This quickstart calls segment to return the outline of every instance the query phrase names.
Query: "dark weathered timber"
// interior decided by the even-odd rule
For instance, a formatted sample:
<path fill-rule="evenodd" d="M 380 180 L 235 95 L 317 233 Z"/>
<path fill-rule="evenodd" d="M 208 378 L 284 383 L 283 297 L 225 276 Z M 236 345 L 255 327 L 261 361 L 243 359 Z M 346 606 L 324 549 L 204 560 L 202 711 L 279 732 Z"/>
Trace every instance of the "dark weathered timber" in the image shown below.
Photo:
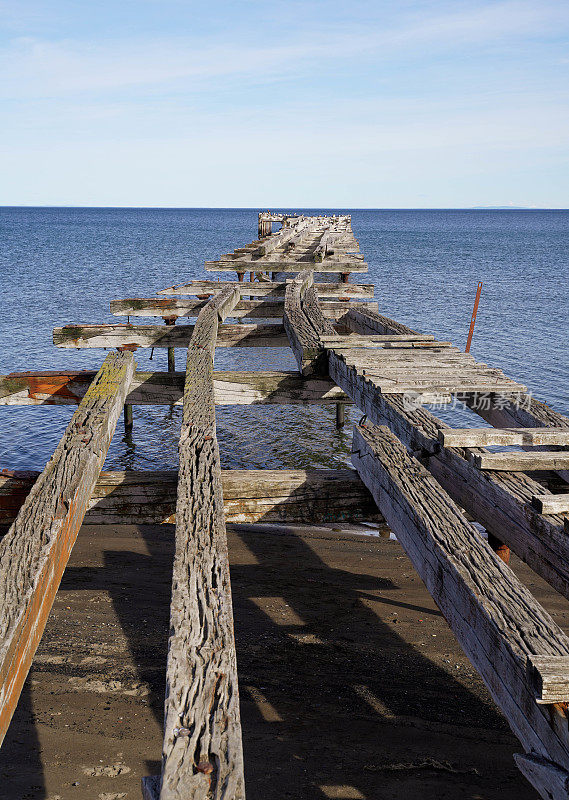
<path fill-rule="evenodd" d="M 176 539 L 170 624 L 160 800 L 244 800 L 245 796 L 237 676 L 228 557 L 224 518 L 220 462 L 216 436 L 213 379 L 213 362 L 219 316 L 226 317 L 239 300 L 239 290 L 231 288 L 212 299 L 199 315 L 188 350 L 180 447 L 180 463 L 176 512 Z"/>
<path fill-rule="evenodd" d="M 72 418 L 58 446 L 27 497 L 9 531 L 0 544 L 0 708 L 0 742 L 3 739 L 46 623 L 47 618 L 113 435 L 135 367 L 133 353 L 117 353 L 108 355 Z"/>
<path fill-rule="evenodd" d="M 348 366 L 334 354 L 329 356 L 330 376 L 375 425 L 388 425 L 411 452 L 420 454 L 426 465 L 453 500 L 471 514 L 495 537 L 506 544 L 522 559 L 556 589 L 569 598 L 569 540 L 563 531 L 561 517 L 539 515 L 531 502 L 535 495 L 550 495 L 546 489 L 524 473 L 481 472 L 469 462 L 467 451 L 456 448 L 441 448 L 439 441 L 439 431 L 449 427 L 424 408 L 408 409 L 402 396 L 381 394 L 372 383 Z"/>
<path fill-rule="evenodd" d="M 320 298 L 371 298 L 374 294 L 374 288 L 373 284 L 336 283 L 316 283 L 315 288 Z M 173 286 L 158 292 L 159 295 L 188 295 L 192 296 L 218 293 L 229 286 L 233 286 L 233 282 L 228 282 L 208 280 L 194 281 Z M 251 296 L 262 296 L 267 299 L 276 298 L 276 299 L 285 297 L 287 282 L 266 282 L 240 283 L 240 295 Z M 272 264 L 273 268 L 278 265 Z"/>
<path fill-rule="evenodd" d="M 221 470 L 225 519 L 227 523 L 301 523 L 350 522 L 380 520 L 372 498 L 355 471 L 350 469 L 282 470 Z M 87 506 L 84 524 L 162 524 L 175 522 L 178 471 L 153 471 L 101 472 Z M 32 472 L 12 472 L 5 470 L 0 473 L 0 525 L 11 524 L 40 474 Z"/>
<path fill-rule="evenodd" d="M 569 657 L 569 639 L 504 563 L 496 556 L 429 472 L 412 456 L 386 427 L 366 429 L 359 427 L 354 430 L 352 462 L 374 496 L 381 512 L 402 545 L 470 660 L 480 674 L 525 750 L 545 758 L 561 767 L 569 762 L 568 736 L 560 737 L 551 724 L 549 717 L 535 701 L 535 689 L 527 667 L 528 658 L 538 655 Z"/>
<path fill-rule="evenodd" d="M 316 332 L 319 336 L 326 335 L 330 335 L 335 336 L 336 334 L 334 327 L 330 321 L 325 317 L 323 310 L 324 306 L 319 303 L 317 294 L 313 284 L 306 288 L 303 299 L 302 304 L 303 311 L 309 319 Z"/>
<path fill-rule="evenodd" d="M 206 304 L 207 300 L 140 298 L 127 299 L 111 301 L 110 308 L 112 313 L 117 316 L 150 317 L 154 316 L 163 317 L 173 316 L 178 317 L 196 317 Z M 247 300 L 241 299 L 231 314 L 231 318 L 241 318 L 282 319 L 284 307 L 284 292 L 282 297 L 278 298 L 255 300 Z M 340 320 L 351 308 L 361 304 L 338 300 L 322 303 L 322 314 L 328 319 Z M 365 305 L 370 307 L 370 310 L 377 310 L 378 306 L 376 302 L 366 302 Z"/>
<path fill-rule="evenodd" d="M 193 335 L 194 325 L 179 325 L 174 326 L 156 325 L 145 326 L 139 325 L 70 325 L 53 329 L 53 342 L 56 346 L 64 348 L 93 348 L 104 347 L 113 348 L 126 346 L 163 348 L 187 348 Z M 216 347 L 288 347 L 288 340 L 281 324 L 227 324 L 219 327 L 217 336 Z"/>
<path fill-rule="evenodd" d="M 321 372 L 325 367 L 322 357 L 324 353 L 317 332 L 302 308 L 302 304 L 305 292 L 313 283 L 313 273 L 307 270 L 288 284 L 285 298 L 283 324 L 300 372 L 304 375 L 310 375 Z"/>
<path fill-rule="evenodd" d="M 326 404 L 351 401 L 333 381 L 323 376 L 303 377 L 296 372 L 282 371 L 214 371 L 214 392 L 216 405 L 286 404 Z M 96 373 L 92 371 L 78 372 L 63 371 L 48 373 L 37 372 L 15 373 L 0 377 L 0 405 L 77 405 L 85 394 Z M 136 372 L 129 387 L 126 402 L 132 405 L 182 404 L 185 373 L 151 372 Z"/>

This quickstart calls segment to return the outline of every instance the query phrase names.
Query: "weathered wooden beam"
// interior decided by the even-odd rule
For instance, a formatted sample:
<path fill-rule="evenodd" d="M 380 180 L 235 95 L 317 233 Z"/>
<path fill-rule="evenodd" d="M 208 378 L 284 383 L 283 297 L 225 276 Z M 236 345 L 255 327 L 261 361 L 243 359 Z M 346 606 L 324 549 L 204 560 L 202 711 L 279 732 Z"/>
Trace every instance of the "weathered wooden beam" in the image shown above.
<path fill-rule="evenodd" d="M 385 427 L 368 429 L 357 427 L 354 432 L 352 460 L 362 479 L 371 491 L 381 512 L 408 555 L 468 657 L 486 684 L 489 691 L 527 752 L 547 759 L 569 775 L 569 740 L 565 713 L 565 734 L 560 736 L 541 705 L 536 704 L 534 683 L 528 673 L 528 660 L 535 656 L 551 656 L 569 659 L 569 639 L 505 564 L 495 555 L 434 478 L 416 459 L 409 455 L 397 438 Z M 555 793 L 552 797 L 566 800 L 567 794 Z"/>
<path fill-rule="evenodd" d="M 440 441 L 444 446 L 457 447 L 482 447 L 499 445 L 504 446 L 515 445 L 520 446 L 524 445 L 531 446 L 550 445 L 569 446 L 569 428 L 509 428 L 505 429 L 491 428 L 476 428 L 454 429 L 442 431 Z"/>
<path fill-rule="evenodd" d="M 214 376 L 215 405 L 289 404 L 328 404 L 340 401 L 347 403 L 351 402 L 338 386 L 325 376 L 301 376 L 297 372 L 281 371 L 215 371 Z M 12 373 L 6 376 L 0 376 L 0 405 L 24 406 L 33 405 L 77 405 L 85 394 L 96 373 L 92 371 L 76 372 L 62 371 L 48 373 L 40 372 Z M 126 400 L 132 405 L 182 404 L 185 374 L 181 372 L 136 372 L 129 387 Z"/>
<path fill-rule="evenodd" d="M 231 288 L 213 298 L 199 315 L 188 350 L 179 454 L 180 462 L 176 511 L 176 537 L 168 655 L 160 800 L 211 800 L 244 800 L 245 795 L 238 688 L 229 569 L 224 516 L 219 450 L 216 437 L 213 380 L 213 362 L 219 318 L 227 317 L 239 300 L 239 290 Z"/>
<path fill-rule="evenodd" d="M 295 279 L 291 281 L 287 287 L 284 308 L 283 324 L 300 372 L 304 375 L 311 375 L 322 371 L 321 363 L 324 356 L 324 351 L 320 343 L 319 335 L 304 312 L 302 307 L 303 295 L 313 282 L 313 272 L 307 270 Z"/>
<path fill-rule="evenodd" d="M 111 348 L 128 346 L 141 347 L 187 348 L 194 330 L 194 325 L 165 326 L 161 325 L 138 326 L 126 325 L 70 325 L 53 329 L 53 342 L 56 346 L 64 348 L 91 348 L 106 347 Z M 216 342 L 216 347 L 288 347 L 288 340 L 281 324 L 227 324 L 219 326 Z"/>
<path fill-rule="evenodd" d="M 136 366 L 132 353 L 117 353 L 108 355 L 72 418 L 58 446 L 27 497 L 9 531 L 0 544 L 0 743 L 4 737 L 35 652 L 43 633 L 52 604 L 112 438 Z"/>
<path fill-rule="evenodd" d="M 307 259 L 294 261 L 284 256 L 280 259 L 270 260 L 264 259 L 213 261 L 205 261 L 205 271 L 216 272 L 233 272 L 264 271 L 271 270 L 286 274 L 297 274 L 310 266 L 315 267 L 314 263 Z M 368 271 L 368 264 L 360 260 L 355 260 L 353 258 L 342 261 L 335 261 L 329 260 L 318 266 L 318 271 L 325 274 L 330 273 L 363 273 Z"/>
<path fill-rule="evenodd" d="M 155 298 L 133 298 L 129 299 L 111 301 L 110 308 L 112 313 L 117 316 L 149 317 L 153 316 L 164 317 L 173 316 L 196 317 L 206 304 L 207 300 L 173 299 L 164 300 Z M 284 295 L 279 298 L 256 300 L 241 300 L 232 312 L 231 318 L 249 318 L 282 319 L 284 306 Z M 321 305 L 322 312 L 326 318 L 337 320 L 341 319 L 349 310 L 359 304 L 348 301 L 329 301 Z M 378 306 L 377 302 L 366 302 L 366 306 L 370 306 L 370 310 L 377 310 Z"/>
<path fill-rule="evenodd" d="M 395 321 L 376 312 L 371 311 L 367 312 L 365 308 L 360 309 L 352 309 L 348 312 L 343 320 L 344 324 L 356 333 L 363 335 L 378 334 L 400 334 L 417 335 L 418 332 L 401 323 Z"/>
<path fill-rule="evenodd" d="M 547 451 L 539 451 L 535 452 L 527 451 L 510 451 L 497 453 L 472 453 L 471 458 L 472 463 L 480 470 L 494 470 L 514 472 L 519 472 L 557 470 L 569 470 L 569 452 Z"/>
<path fill-rule="evenodd" d="M 371 298 L 374 294 L 374 284 L 337 283 L 316 283 L 315 288 L 320 298 Z M 208 280 L 196 280 L 173 286 L 158 292 L 157 295 L 186 295 L 195 296 L 218 293 L 229 286 L 233 286 L 234 282 L 228 282 Z M 284 298 L 287 282 L 258 282 L 240 284 L 239 288 L 242 295 L 262 296 L 271 299 Z"/>
<path fill-rule="evenodd" d="M 311 470 L 221 470 L 225 519 L 227 523 L 295 523 L 313 524 L 331 522 L 353 522 L 380 519 L 372 498 L 353 469 L 317 469 Z M 178 472 L 174 470 L 153 471 L 101 472 L 88 503 L 84 524 L 162 524 L 175 522 Z M 13 472 L 5 470 L 0 473 L 0 526 L 12 523 L 40 474 L 32 472 Z"/>
<path fill-rule="evenodd" d="M 375 386 L 333 354 L 329 357 L 330 375 L 370 420 L 378 425 L 387 424 L 412 453 L 420 453 L 424 463 L 454 500 L 484 526 L 489 533 L 505 544 L 556 589 L 569 598 L 569 538 L 564 534 L 562 517 L 540 515 L 532 505 L 533 495 L 550 495 L 546 489 L 524 473 L 481 472 L 468 459 L 468 451 L 456 448 L 440 447 L 439 431 L 449 427 L 425 409 L 409 407 L 403 395 L 382 395 Z"/>

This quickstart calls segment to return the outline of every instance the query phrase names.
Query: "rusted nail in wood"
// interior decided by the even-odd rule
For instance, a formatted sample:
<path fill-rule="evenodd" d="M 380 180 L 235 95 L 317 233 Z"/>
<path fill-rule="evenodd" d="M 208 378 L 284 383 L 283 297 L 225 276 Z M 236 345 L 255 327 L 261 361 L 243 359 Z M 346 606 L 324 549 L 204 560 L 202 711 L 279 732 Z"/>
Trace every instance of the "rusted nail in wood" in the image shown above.
<path fill-rule="evenodd" d="M 208 775 L 212 773 L 214 769 L 213 765 L 208 761 L 200 761 L 196 767 L 197 771 L 202 773 Z"/>
<path fill-rule="evenodd" d="M 213 437 L 208 435 L 204 436 L 204 441 L 211 441 Z"/>
<path fill-rule="evenodd" d="M 135 352 L 138 349 L 139 345 L 137 344 L 129 343 L 131 344 L 126 344 L 119 346 L 115 349 L 120 352 L 125 351 Z"/>

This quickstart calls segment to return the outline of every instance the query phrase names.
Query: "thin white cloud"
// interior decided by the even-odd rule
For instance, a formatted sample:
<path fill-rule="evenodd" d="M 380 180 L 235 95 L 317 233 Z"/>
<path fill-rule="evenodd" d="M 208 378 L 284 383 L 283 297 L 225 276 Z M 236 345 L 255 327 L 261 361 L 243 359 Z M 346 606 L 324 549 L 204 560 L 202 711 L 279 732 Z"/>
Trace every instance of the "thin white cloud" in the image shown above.
<path fill-rule="evenodd" d="M 186 83 L 189 90 L 208 80 L 242 76 L 249 76 L 260 82 L 280 79 L 283 74 L 299 75 L 310 65 L 336 63 L 340 60 L 371 59 L 379 63 L 396 58 L 412 59 L 472 46 L 492 45 L 553 30 L 567 15 L 560 6 L 542 6 L 517 0 L 502 2 L 476 8 L 428 16 L 409 16 L 397 26 L 368 28 L 362 27 L 322 26 L 320 30 L 298 31 L 284 42 L 276 33 L 263 37 L 268 44 L 261 46 L 246 43 L 239 45 L 213 39 L 206 45 L 191 38 L 179 38 L 105 42 L 47 41 L 24 37 L 13 40 L 0 53 L 0 96 L 12 98 L 60 96 L 89 92 L 105 92 L 136 88 L 152 90 Z"/>

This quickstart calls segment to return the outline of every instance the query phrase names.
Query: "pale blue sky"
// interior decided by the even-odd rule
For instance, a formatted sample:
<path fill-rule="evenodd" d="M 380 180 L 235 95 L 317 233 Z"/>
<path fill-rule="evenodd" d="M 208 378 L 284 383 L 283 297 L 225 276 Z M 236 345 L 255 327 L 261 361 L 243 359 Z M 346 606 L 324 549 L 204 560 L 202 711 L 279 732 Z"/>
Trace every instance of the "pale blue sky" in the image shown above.
<path fill-rule="evenodd" d="M 485 205 L 569 207 L 569 3 L 565 0 L 507 0 L 495 2 L 323 1 L 318 0 L 185 2 L 181 0 L 44 0 L 0 0 L 0 143 L 1 151 L 0 204 L 255 207 L 462 207 Z"/>

